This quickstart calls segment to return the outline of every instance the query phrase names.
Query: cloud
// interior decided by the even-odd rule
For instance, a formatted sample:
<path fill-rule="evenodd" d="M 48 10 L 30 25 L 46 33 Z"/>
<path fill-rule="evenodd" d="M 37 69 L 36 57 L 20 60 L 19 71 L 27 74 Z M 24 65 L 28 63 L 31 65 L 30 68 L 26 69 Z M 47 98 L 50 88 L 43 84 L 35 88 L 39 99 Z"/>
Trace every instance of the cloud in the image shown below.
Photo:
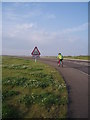
<path fill-rule="evenodd" d="M 52 41 L 58 39 L 62 41 L 65 40 L 63 41 L 68 40 L 70 43 L 70 41 L 72 42 L 79 39 L 79 37 L 78 36 L 69 34 L 70 33 L 78 32 L 82 31 L 87 30 L 87 23 L 81 25 L 73 28 L 64 29 L 64 30 L 57 32 L 56 31 L 50 32 L 42 29 L 34 23 L 28 23 L 30 24 L 25 23 L 23 24 L 18 24 L 10 27 L 6 27 L 8 28 L 4 31 L 3 30 L 4 35 L 8 38 L 18 38 L 16 39 L 22 38 L 26 40 L 27 40 L 38 43 L 39 42 L 41 43 L 39 44 L 44 44 L 50 42 L 48 41 Z M 72 36 L 74 36 L 73 40 L 72 37 Z"/>
<path fill-rule="evenodd" d="M 33 28 L 34 24 L 32 23 L 28 24 L 17 25 L 17 29 L 21 30 L 25 30 Z"/>
<path fill-rule="evenodd" d="M 53 14 L 50 14 L 46 17 L 49 19 L 55 19 L 57 17 Z"/>
<path fill-rule="evenodd" d="M 24 24 L 19 24 L 6 27 L 8 28 L 4 30 L 6 31 L 3 31 L 7 37 L 15 37 L 19 38 L 23 36 L 23 37 L 30 38 L 34 41 L 35 40 L 43 42 L 45 41 L 43 40 L 47 41 L 45 40 L 50 40 L 54 39 L 59 38 L 62 40 L 63 38 L 65 41 L 66 36 L 65 38 L 66 35 L 69 39 L 70 38 L 70 34 L 68 34 L 73 32 L 74 33 L 83 31 L 88 30 L 88 23 L 85 23 L 76 27 L 71 28 L 67 28 L 63 30 L 56 32 L 57 31 L 49 32 L 50 31 L 46 32 L 48 31 L 46 30 L 41 29 L 39 26 L 38 27 L 36 23 L 22 23 Z M 22 36 L 19 35 L 22 34 Z"/>
<path fill-rule="evenodd" d="M 81 43 L 79 46 L 81 48 L 80 46 L 83 42 L 87 40 L 86 33 L 88 30 L 88 23 L 86 23 L 76 26 L 68 28 L 61 29 L 61 28 L 66 26 L 66 24 L 64 24 L 64 19 L 63 22 L 57 18 L 59 18 L 55 11 L 54 10 L 50 8 L 49 11 L 46 7 L 48 6 L 45 6 L 43 7 L 42 3 L 28 3 L 24 2 L 26 3 L 13 3 L 7 4 L 9 3 L 3 3 L 3 50 L 9 51 L 8 52 L 8 53 L 12 52 L 15 53 L 14 51 L 18 52 L 19 51 L 23 51 L 24 54 L 24 50 L 29 49 L 37 45 L 39 46 L 42 51 L 47 51 L 46 53 L 54 52 L 55 55 L 56 50 L 63 49 L 61 50 L 65 49 L 65 51 L 69 51 L 65 48 L 72 50 L 73 50 L 73 48 L 71 49 L 69 48 L 76 46 L 78 42 Z M 67 24 L 71 26 L 73 25 L 71 24 Z M 74 20 L 72 23 L 74 24 Z M 62 22 L 62 26 L 61 24 L 60 22 Z M 76 25 L 77 23 L 77 22 L 75 22 Z M 87 19 L 83 20 L 84 21 Z M 83 34 L 84 32 L 84 36 Z"/>
<path fill-rule="evenodd" d="M 3 2 L 3 12 L 2 10 L 3 14 L 3 21 L 8 21 L 6 20 L 13 22 L 21 21 L 19 22 L 27 20 L 26 21 L 28 20 L 26 19 L 30 20 L 32 18 L 39 17 L 43 15 L 43 12 L 40 6 L 38 5 L 40 4 L 30 3 L 10 3 L 10 6 L 6 5 L 4 5 L 8 3 L 5 3 L 5 4 Z M 20 7 L 20 11 L 19 9 Z"/>
<path fill-rule="evenodd" d="M 29 49 L 30 51 L 32 50 L 34 46 L 39 46 L 43 54 L 52 54 L 52 50 L 54 55 L 55 54 L 59 51 L 60 48 L 63 52 L 63 48 L 66 49 L 64 48 L 70 49 L 68 48 L 74 46 L 74 50 L 76 48 L 77 50 L 74 51 L 76 51 L 78 50 L 78 45 L 77 44 L 78 42 L 82 44 L 79 45 L 83 44 L 84 39 L 83 36 L 77 34 L 77 31 L 79 34 L 79 32 L 87 30 L 87 23 L 80 25 L 76 27 L 70 28 L 65 29 L 61 31 L 54 31 L 52 32 L 42 29 L 34 23 L 22 23 L 24 24 L 19 24 L 5 27 L 8 28 L 4 30 L 3 33 L 3 52 L 4 54 L 6 49 L 8 52 L 6 53 L 14 53 L 14 55 L 16 50 L 16 55 L 17 54 L 25 54 L 26 51 L 28 55 L 28 53 Z M 76 33 L 76 34 L 72 34 L 72 32 L 75 33 Z M 12 49 L 12 52 L 9 51 Z M 20 52 L 18 53 L 17 52 L 18 50 Z M 68 47 L 65 46 L 69 45 L 68 46 Z M 54 51 L 55 48 L 55 53 Z M 85 39 L 86 41 L 86 38 Z M 88 42 L 88 39 L 87 40 Z M 83 51 L 83 48 L 82 49 Z"/>
<path fill-rule="evenodd" d="M 28 34 L 29 35 L 28 31 L 29 32 L 36 27 L 36 24 L 32 23 L 25 23 L 23 24 L 19 24 L 11 26 L 7 26 L 9 27 L 5 29 L 4 34 L 8 37 L 14 38 L 15 37 L 19 37 L 17 38 L 21 37 L 18 35 L 22 34 L 22 37 L 24 34 L 25 36 L 27 32 Z"/>
<path fill-rule="evenodd" d="M 88 29 L 88 23 L 85 23 L 76 27 L 66 29 L 61 32 L 63 33 L 67 33 L 78 32 L 83 31 Z"/>

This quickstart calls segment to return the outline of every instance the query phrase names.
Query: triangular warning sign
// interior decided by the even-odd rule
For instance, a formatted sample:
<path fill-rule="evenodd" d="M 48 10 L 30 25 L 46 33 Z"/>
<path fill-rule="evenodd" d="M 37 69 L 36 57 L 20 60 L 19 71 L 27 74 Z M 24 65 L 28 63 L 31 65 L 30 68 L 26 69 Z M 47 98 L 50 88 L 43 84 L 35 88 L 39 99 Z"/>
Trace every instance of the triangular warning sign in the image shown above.
<path fill-rule="evenodd" d="M 34 55 L 40 55 L 40 53 L 37 47 L 35 47 L 31 54 Z"/>

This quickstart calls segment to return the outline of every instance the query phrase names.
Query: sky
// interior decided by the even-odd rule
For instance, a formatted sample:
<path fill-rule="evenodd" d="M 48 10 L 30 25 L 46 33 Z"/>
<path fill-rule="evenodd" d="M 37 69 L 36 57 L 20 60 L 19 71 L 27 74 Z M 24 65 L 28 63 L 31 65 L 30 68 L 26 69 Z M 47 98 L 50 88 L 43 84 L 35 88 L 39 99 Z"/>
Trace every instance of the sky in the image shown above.
<path fill-rule="evenodd" d="M 67 2 L 53 3 L 54 2 L 46 3 L 42 3 L 32 2 L 34 3 L 26 2 L 3 2 L 2 5 L 2 51 L 4 55 L 30 55 L 36 45 L 40 51 L 42 56 L 55 56 L 60 52 L 64 55 L 87 55 L 88 53 L 88 3 L 86 2 L 74 2 L 76 3 L 71 2 Z"/>
<path fill-rule="evenodd" d="M 88 2 L 90 0 L 2 0 L 0 1 L 7 2 L 7 1 L 10 2 Z"/>

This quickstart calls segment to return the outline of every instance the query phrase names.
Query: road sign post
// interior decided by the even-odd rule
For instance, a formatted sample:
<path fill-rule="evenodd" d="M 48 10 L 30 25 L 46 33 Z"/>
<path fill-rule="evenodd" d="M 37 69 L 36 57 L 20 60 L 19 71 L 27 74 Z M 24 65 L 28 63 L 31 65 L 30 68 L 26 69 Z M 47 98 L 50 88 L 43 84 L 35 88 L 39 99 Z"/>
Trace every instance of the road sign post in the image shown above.
<path fill-rule="evenodd" d="M 35 64 L 36 62 L 36 57 L 35 59 Z"/>
<path fill-rule="evenodd" d="M 37 60 L 37 59 L 36 55 L 35 58 L 35 64 Z"/>
<path fill-rule="evenodd" d="M 34 59 L 35 59 L 35 64 L 36 62 L 38 57 L 40 57 L 40 53 L 37 47 L 35 47 L 31 54 Z"/>

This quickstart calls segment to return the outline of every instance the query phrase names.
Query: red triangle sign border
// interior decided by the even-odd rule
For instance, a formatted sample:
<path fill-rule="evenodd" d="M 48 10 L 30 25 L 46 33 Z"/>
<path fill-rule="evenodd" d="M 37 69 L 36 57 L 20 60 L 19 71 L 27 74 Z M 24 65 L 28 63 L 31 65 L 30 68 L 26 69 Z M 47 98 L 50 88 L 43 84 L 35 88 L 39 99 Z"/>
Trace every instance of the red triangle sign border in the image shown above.
<path fill-rule="evenodd" d="M 40 53 L 37 47 L 35 47 L 31 54 L 34 55 L 40 55 Z M 37 50 L 37 53 L 35 53 L 35 50 Z"/>

